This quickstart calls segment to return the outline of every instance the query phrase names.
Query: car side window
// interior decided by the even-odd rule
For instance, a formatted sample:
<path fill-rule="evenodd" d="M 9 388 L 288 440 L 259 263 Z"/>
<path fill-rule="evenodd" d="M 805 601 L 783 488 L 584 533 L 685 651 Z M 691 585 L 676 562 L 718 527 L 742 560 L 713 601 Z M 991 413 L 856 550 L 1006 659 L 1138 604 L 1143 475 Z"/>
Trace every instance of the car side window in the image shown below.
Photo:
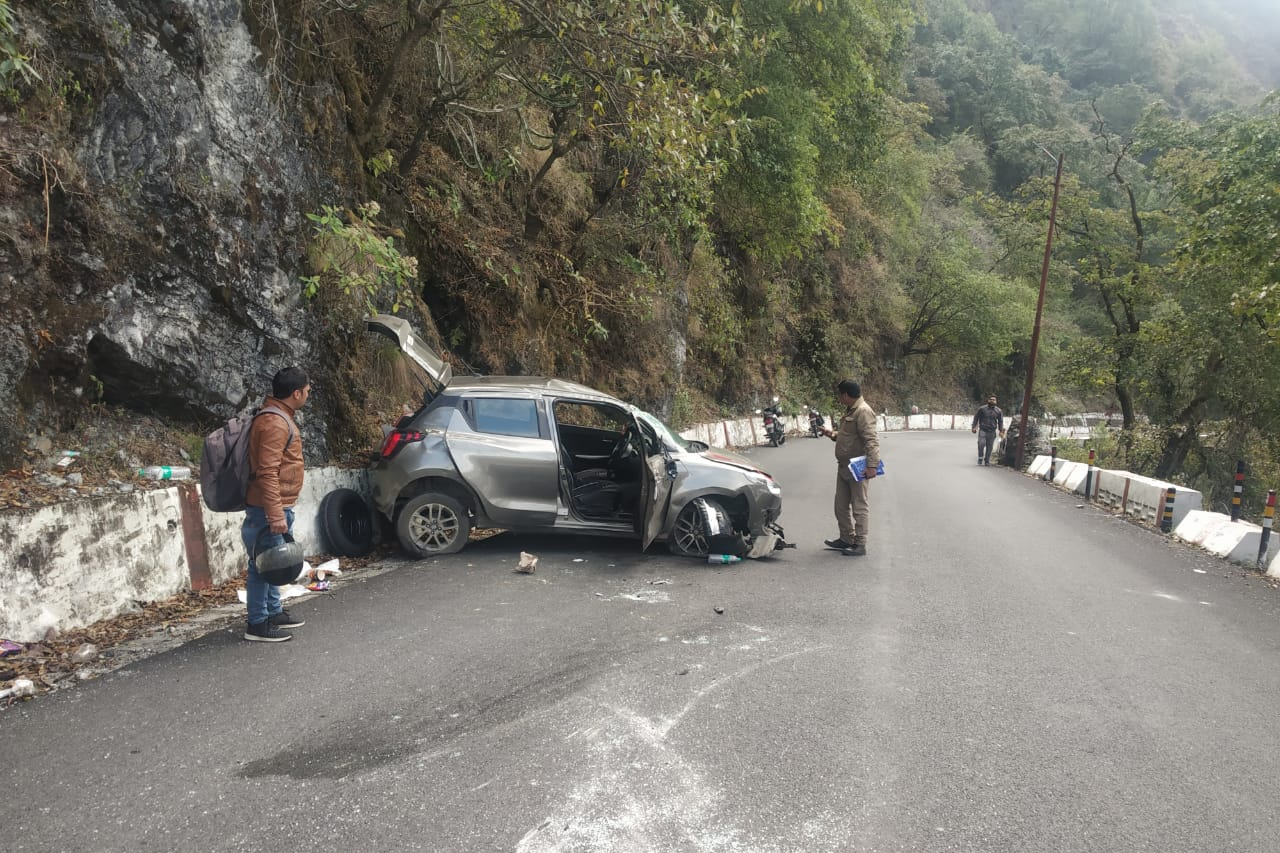
<path fill-rule="evenodd" d="M 540 437 L 539 421 L 536 401 L 529 399 L 476 398 L 471 401 L 475 429 L 480 432 L 535 438 Z"/>

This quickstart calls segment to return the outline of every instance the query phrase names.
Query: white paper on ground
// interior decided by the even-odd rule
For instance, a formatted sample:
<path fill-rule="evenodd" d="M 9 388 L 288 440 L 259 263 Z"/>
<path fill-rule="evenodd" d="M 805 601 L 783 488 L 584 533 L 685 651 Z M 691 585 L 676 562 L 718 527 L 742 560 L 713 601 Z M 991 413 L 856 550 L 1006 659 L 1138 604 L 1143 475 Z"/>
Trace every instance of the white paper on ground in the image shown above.
<path fill-rule="evenodd" d="M 339 559 L 333 558 L 312 569 L 308 566 L 304 572 L 306 576 L 322 581 L 328 576 L 341 576 L 342 572 L 339 567 Z"/>

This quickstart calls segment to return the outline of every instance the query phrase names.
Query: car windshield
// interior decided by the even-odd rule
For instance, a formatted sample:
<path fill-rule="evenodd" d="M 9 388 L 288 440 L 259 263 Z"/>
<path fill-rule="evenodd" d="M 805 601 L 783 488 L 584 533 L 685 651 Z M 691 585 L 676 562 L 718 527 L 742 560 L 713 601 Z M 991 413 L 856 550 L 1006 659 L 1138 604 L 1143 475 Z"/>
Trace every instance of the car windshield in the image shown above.
<path fill-rule="evenodd" d="M 686 452 L 700 452 L 706 448 L 702 442 L 694 442 L 683 438 L 665 424 L 655 416 L 642 410 L 636 410 L 636 414 L 642 421 L 650 426 L 668 447 L 679 449 Z"/>

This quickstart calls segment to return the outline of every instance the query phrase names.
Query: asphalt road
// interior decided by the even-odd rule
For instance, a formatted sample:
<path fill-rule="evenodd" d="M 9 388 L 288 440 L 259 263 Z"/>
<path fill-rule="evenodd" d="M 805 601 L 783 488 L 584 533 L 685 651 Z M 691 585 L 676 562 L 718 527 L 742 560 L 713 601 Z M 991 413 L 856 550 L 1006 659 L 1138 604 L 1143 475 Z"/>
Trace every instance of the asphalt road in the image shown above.
<path fill-rule="evenodd" d="M 308 621 L 286 645 L 245 644 L 238 624 L 99 679 L 0 712 L 0 847 L 7 851 L 431 851 L 435 853 L 764 853 L 832 851 L 965 851 L 999 853 L 1276 851 L 1280 846 L 1277 816 L 1280 596 L 1263 581 L 1004 469 L 974 466 L 973 439 L 966 433 L 885 434 L 886 477 L 873 483 L 870 555 L 852 559 L 820 547 L 834 531 L 829 508 L 834 469 L 829 441 L 801 438 L 751 451 L 784 485 L 784 525 L 799 547 L 768 559 L 719 568 L 599 539 L 497 536 L 456 555 L 353 578 L 334 595 L 299 601 L 290 610 Z M 540 557 L 535 575 L 512 572 L 521 549 Z"/>

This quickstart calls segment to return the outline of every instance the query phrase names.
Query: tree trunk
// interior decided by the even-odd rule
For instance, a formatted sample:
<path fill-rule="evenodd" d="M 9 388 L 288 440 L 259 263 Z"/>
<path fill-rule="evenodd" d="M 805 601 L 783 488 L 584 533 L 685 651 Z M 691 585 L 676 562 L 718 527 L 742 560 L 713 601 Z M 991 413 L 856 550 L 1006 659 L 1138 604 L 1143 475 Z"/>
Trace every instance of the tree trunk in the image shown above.
<path fill-rule="evenodd" d="M 1122 412 L 1122 430 L 1131 431 L 1136 423 L 1136 414 L 1132 395 L 1128 388 L 1117 380 L 1114 387 Z"/>
<path fill-rule="evenodd" d="M 1176 474 L 1184 471 L 1186 458 L 1198 442 L 1198 434 L 1196 429 L 1184 427 L 1181 432 L 1171 435 L 1166 439 L 1164 448 L 1159 462 L 1154 473 L 1154 478 L 1168 481 Z"/>

